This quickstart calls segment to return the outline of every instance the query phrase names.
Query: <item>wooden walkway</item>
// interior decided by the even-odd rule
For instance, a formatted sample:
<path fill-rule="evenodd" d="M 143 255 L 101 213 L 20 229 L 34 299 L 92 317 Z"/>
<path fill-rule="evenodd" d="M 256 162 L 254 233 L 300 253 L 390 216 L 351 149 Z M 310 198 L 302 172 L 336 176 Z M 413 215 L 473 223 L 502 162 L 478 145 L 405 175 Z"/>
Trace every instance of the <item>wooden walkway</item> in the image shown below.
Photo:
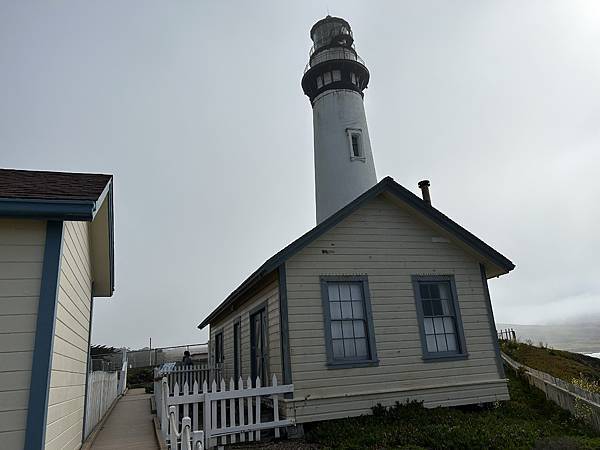
<path fill-rule="evenodd" d="M 143 389 L 131 389 L 118 402 L 91 446 L 91 450 L 137 449 L 142 450 L 159 450 L 156 439 L 150 405 L 151 394 L 145 394 Z"/>

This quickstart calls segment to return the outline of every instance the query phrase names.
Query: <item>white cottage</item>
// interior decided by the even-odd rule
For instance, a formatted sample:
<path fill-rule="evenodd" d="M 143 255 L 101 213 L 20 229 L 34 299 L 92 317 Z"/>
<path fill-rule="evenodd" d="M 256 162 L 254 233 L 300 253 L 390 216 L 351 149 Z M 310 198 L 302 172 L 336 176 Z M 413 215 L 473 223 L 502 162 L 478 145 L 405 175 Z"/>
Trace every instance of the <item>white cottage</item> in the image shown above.
<path fill-rule="evenodd" d="M 430 407 L 482 403 L 508 399 L 507 383 L 501 362 L 487 280 L 507 273 L 514 268 L 513 263 L 429 204 L 388 177 L 265 262 L 200 324 L 201 329 L 209 324 L 214 362 L 222 365 L 224 377 L 270 379 L 274 373 L 285 383 L 294 385 L 293 398 L 285 399 L 285 413 L 299 423 L 365 414 L 377 403 L 388 405 L 415 399 Z"/>
<path fill-rule="evenodd" d="M 85 410 L 88 356 L 91 328 L 93 301 L 94 297 L 111 297 L 114 288 L 112 175 L 104 175 L 14 170 L 0 169 L 0 449 L 75 449 L 81 447 Z"/>

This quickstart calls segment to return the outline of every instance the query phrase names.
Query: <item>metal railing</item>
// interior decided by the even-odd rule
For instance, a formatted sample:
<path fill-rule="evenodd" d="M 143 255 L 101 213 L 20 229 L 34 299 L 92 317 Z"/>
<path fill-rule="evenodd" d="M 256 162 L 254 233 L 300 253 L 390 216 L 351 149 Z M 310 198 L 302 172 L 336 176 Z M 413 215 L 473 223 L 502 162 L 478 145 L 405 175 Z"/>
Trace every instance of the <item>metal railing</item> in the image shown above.
<path fill-rule="evenodd" d="M 340 48 L 325 50 L 320 53 L 314 58 L 309 61 L 305 67 L 304 72 L 305 73 L 313 67 L 321 63 L 326 61 L 341 60 L 348 60 L 355 61 L 365 66 L 366 66 L 365 62 L 361 57 L 354 53 L 346 49 Z"/>

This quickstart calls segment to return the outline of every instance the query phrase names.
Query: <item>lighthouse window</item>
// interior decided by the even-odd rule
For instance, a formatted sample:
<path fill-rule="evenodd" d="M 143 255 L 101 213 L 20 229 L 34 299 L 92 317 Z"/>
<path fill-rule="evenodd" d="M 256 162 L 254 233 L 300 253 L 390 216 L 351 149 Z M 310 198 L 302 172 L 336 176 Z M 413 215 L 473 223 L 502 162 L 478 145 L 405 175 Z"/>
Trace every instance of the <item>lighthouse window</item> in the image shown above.
<path fill-rule="evenodd" d="M 364 161 L 364 155 L 362 139 L 362 131 L 359 129 L 347 129 L 348 139 L 349 137 L 350 155 L 352 160 L 358 159 Z"/>
<path fill-rule="evenodd" d="M 331 83 L 332 81 L 332 76 L 331 72 L 325 72 L 323 75 L 324 80 L 324 84 L 326 85 Z"/>
<path fill-rule="evenodd" d="M 333 70 L 332 73 L 332 77 L 334 82 L 336 81 L 340 81 L 341 79 L 341 71 L 339 70 Z"/>
<path fill-rule="evenodd" d="M 352 72 L 351 75 L 351 82 L 356 85 L 357 83 L 356 75 Z"/>
<path fill-rule="evenodd" d="M 323 80 L 322 76 L 319 76 L 316 78 L 317 88 L 321 88 L 323 85 Z"/>
<path fill-rule="evenodd" d="M 359 135 L 357 134 L 352 134 L 351 138 L 352 144 L 352 152 L 354 157 L 360 157 Z"/>

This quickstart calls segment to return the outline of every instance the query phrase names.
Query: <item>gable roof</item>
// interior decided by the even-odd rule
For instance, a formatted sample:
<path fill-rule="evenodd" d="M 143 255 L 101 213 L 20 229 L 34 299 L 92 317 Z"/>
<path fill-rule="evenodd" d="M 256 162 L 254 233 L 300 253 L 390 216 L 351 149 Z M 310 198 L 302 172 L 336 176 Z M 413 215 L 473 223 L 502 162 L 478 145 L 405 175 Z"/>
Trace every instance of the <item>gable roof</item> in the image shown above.
<path fill-rule="evenodd" d="M 383 193 L 388 193 L 401 202 L 407 205 L 434 223 L 500 268 L 504 274 L 514 269 L 515 265 L 507 258 L 435 208 L 396 182 L 390 177 L 385 177 L 380 182 L 319 224 L 270 258 L 252 274 L 237 288 L 214 310 L 203 321 L 198 327 L 202 329 L 211 322 L 242 295 L 297 252 L 332 228 L 369 200 Z"/>
<path fill-rule="evenodd" d="M 92 220 L 112 185 L 112 176 L 103 174 L 76 173 L 6 169 L 0 169 L 0 216 L 39 218 L 63 220 L 81 220 L 88 221 Z"/>
<path fill-rule="evenodd" d="M 113 175 L 98 174 L 0 169 L 0 218 L 10 218 L 67 221 L 82 221 L 91 222 L 90 230 L 94 277 L 94 297 L 111 297 L 114 290 L 114 226 L 113 203 Z"/>

